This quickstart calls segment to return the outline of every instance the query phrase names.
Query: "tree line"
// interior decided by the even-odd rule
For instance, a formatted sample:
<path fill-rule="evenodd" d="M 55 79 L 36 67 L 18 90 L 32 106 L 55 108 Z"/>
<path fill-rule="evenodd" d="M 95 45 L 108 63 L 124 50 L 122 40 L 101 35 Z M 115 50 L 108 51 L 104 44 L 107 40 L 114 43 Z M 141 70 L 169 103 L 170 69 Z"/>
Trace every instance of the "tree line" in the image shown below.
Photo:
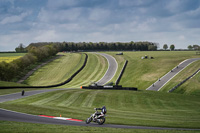
<path fill-rule="evenodd" d="M 158 46 L 158 43 L 146 42 L 136 42 L 130 41 L 132 42 L 94 42 L 76 42 L 78 43 L 72 42 L 47 42 L 31 43 L 28 47 L 36 46 L 34 47 L 44 46 L 50 44 L 52 44 L 60 50 L 58 51 L 134 51 L 153 51 L 157 50 Z"/>
<path fill-rule="evenodd" d="M 200 51 L 200 45 L 194 44 L 196 45 L 188 45 L 187 49 L 188 47 L 188 50 L 192 51 L 192 50 L 196 51 Z M 173 44 L 171 44 L 169 48 L 171 51 L 175 50 L 175 45 Z M 164 44 L 163 47 L 164 50 L 168 50 L 168 45 L 166 44 Z"/>
<path fill-rule="evenodd" d="M 41 61 L 57 54 L 58 50 L 58 48 L 53 46 L 54 45 L 44 45 L 46 46 L 35 47 L 33 46 L 28 48 L 28 53 L 22 57 L 18 59 L 12 61 L 12 62 L 8 63 L 4 62 L 6 61 L 0 62 L 0 80 L 5 81 L 13 81 L 15 78 L 20 76 L 23 72 L 26 69 L 31 65 Z"/>
<path fill-rule="evenodd" d="M 173 44 L 171 44 L 169 48 L 170 48 L 171 51 L 175 50 L 175 45 Z M 168 49 L 168 45 L 166 44 L 164 44 L 163 47 L 164 50 L 167 50 Z"/>
<path fill-rule="evenodd" d="M 200 45 L 199 45 L 195 44 L 197 45 L 190 45 L 188 46 L 188 50 L 191 50 L 200 51 Z"/>

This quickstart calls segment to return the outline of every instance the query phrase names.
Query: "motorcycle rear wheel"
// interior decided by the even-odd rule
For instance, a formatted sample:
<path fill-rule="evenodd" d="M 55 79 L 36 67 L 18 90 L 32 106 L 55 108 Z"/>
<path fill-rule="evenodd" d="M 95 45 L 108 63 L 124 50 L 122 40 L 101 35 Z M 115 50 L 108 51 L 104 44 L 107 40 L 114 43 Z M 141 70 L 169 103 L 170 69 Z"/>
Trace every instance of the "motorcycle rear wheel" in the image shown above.
<path fill-rule="evenodd" d="M 101 119 L 97 120 L 97 122 L 100 126 L 101 125 L 105 122 L 105 118 L 99 118 Z"/>

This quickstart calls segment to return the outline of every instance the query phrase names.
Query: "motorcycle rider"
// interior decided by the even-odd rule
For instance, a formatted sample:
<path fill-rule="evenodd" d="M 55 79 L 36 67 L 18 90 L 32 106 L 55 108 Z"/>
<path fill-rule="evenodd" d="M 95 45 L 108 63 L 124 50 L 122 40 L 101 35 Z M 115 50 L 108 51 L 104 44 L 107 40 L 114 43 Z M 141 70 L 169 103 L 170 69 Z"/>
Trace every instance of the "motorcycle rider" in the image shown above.
<path fill-rule="evenodd" d="M 107 111 L 105 106 L 101 107 L 103 108 L 94 108 L 96 111 L 97 112 L 95 112 L 93 117 L 96 118 L 98 118 L 98 116 L 103 115 L 105 115 Z M 101 110 L 101 112 L 99 112 L 96 110 Z"/>

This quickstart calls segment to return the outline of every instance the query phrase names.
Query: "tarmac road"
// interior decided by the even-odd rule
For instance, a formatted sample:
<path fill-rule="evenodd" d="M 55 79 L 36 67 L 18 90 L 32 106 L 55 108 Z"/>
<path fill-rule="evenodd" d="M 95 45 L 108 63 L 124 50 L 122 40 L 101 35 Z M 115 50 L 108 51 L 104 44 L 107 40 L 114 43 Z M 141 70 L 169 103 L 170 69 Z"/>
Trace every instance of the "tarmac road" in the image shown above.
<path fill-rule="evenodd" d="M 21 92 L 17 93 L 15 93 L 4 95 L 0 95 L 0 103 L 4 102 L 18 99 L 26 97 L 33 95 L 40 94 L 41 93 L 55 91 L 60 90 L 64 90 L 69 89 L 71 88 L 66 88 L 64 89 L 51 89 L 39 90 L 29 91 L 25 91 L 25 92 L 24 96 L 21 96 Z"/>
<path fill-rule="evenodd" d="M 98 82 L 97 80 L 97 84 L 102 86 L 103 85 L 109 82 L 114 76 L 116 72 L 118 67 L 118 63 L 116 62 L 115 58 L 110 55 L 103 53 L 97 53 L 95 54 L 100 54 L 100 55 L 105 57 L 107 60 L 109 65 L 108 66 L 107 72 L 105 74 Z"/>
<path fill-rule="evenodd" d="M 200 132 L 200 129 L 194 129 L 178 128 L 174 128 L 158 127 L 154 127 L 136 126 L 118 125 L 108 124 L 98 125 L 97 123 L 93 123 L 87 124 L 84 122 L 71 121 L 65 120 L 54 119 L 50 118 L 42 117 L 36 115 L 32 115 L 23 113 L 16 112 L 2 109 L 0 109 L 0 120 L 12 121 L 23 122 L 35 123 L 48 124 L 65 125 L 82 126 L 99 127 L 104 127 L 117 128 L 121 128 L 138 129 L 145 129 L 162 130 L 199 130 Z"/>
<path fill-rule="evenodd" d="M 169 72 L 161 78 L 160 77 L 160 81 L 159 78 L 156 82 L 146 89 L 147 90 L 159 91 L 163 86 L 167 83 L 175 76 L 189 65 L 194 62 L 198 60 L 200 60 L 200 58 L 191 58 L 193 59 L 188 59 L 182 62 L 177 66 L 174 68 Z"/>

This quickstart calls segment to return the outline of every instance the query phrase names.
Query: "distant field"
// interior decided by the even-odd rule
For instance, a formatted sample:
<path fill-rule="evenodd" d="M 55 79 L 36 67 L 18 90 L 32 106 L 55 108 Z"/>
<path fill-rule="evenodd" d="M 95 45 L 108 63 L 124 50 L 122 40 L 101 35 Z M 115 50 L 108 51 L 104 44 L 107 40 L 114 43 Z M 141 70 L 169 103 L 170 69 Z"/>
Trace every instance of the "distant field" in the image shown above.
<path fill-rule="evenodd" d="M 4 57 L 17 56 L 23 56 L 27 53 L 0 53 L 0 57 Z"/>
<path fill-rule="evenodd" d="M 0 105 L 1 108 L 38 115 L 41 114 L 55 116 L 60 116 L 60 114 L 64 117 L 70 117 L 84 120 L 88 117 L 94 112 L 93 108 L 98 107 L 106 106 L 108 110 L 106 123 L 130 125 L 152 126 L 171 127 L 198 128 L 200 128 L 200 101 L 199 103 L 200 97 L 196 96 L 192 96 L 169 93 L 146 91 L 137 91 L 103 90 L 89 90 L 74 89 L 70 90 L 66 90 L 44 93 L 20 99 L 13 101 L 2 103 Z"/>
<path fill-rule="evenodd" d="M 23 56 L 27 53 L 0 53 L 0 62 L 4 61 L 8 63 Z"/>

